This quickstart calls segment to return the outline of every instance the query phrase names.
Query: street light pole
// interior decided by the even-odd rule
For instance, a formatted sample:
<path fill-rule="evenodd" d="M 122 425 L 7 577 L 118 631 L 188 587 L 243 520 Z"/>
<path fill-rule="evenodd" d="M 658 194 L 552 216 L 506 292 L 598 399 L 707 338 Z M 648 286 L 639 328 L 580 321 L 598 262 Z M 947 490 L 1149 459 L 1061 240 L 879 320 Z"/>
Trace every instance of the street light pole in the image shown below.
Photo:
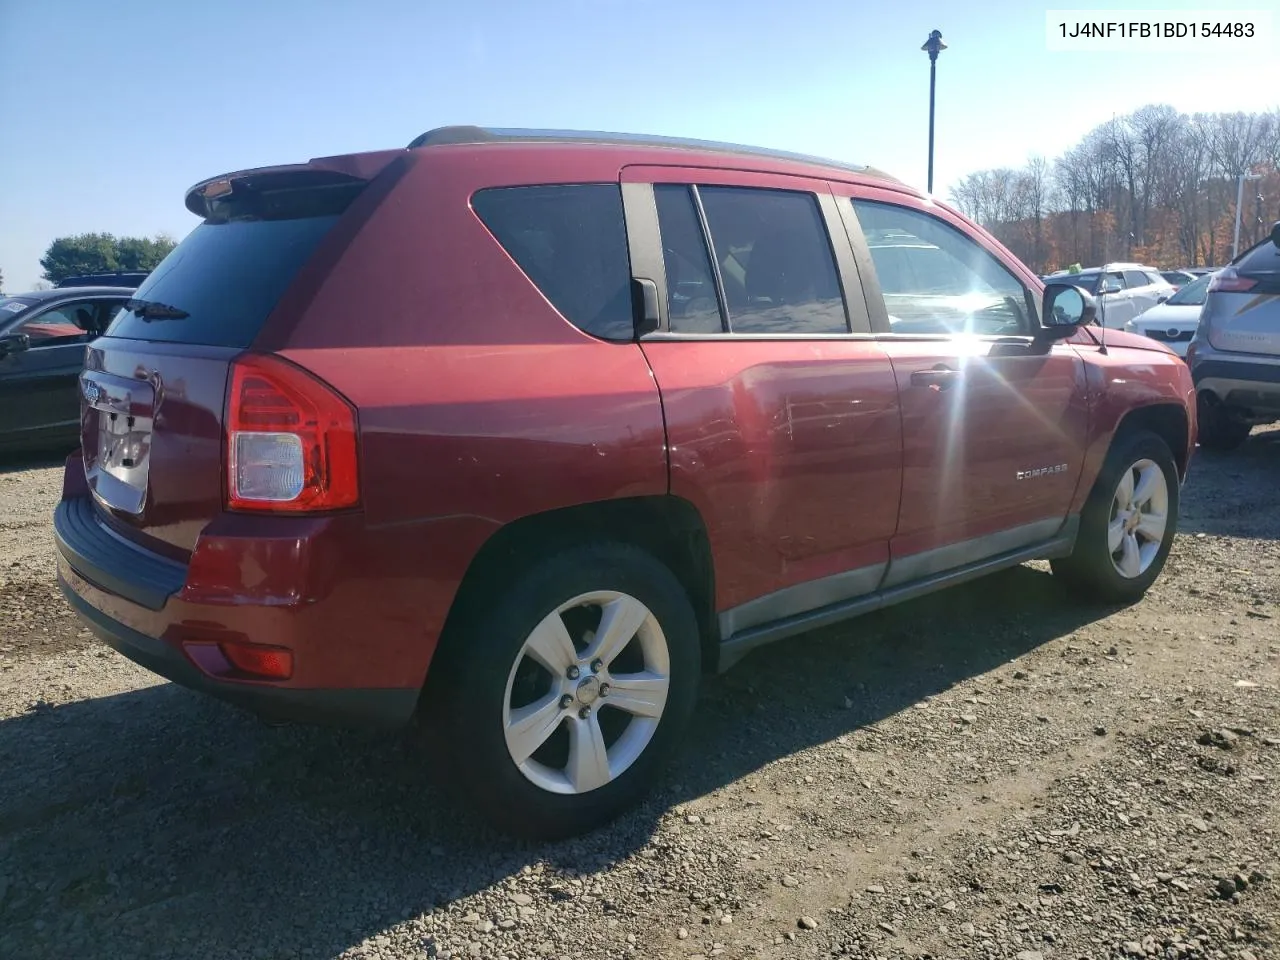
<path fill-rule="evenodd" d="M 1238 187 L 1235 213 L 1234 234 L 1232 256 L 1232 261 L 1237 257 L 1238 251 L 1241 227 L 1241 211 L 1243 200 L 1243 192 L 1245 180 L 1260 180 L 1262 175 L 1241 173 L 1238 178 Z"/>
<path fill-rule="evenodd" d="M 927 42 L 920 48 L 928 53 L 930 61 L 929 125 L 927 191 L 932 195 L 933 187 L 935 109 L 936 71 L 936 64 L 939 53 L 948 47 L 943 41 L 940 31 L 936 29 L 930 32 Z"/>

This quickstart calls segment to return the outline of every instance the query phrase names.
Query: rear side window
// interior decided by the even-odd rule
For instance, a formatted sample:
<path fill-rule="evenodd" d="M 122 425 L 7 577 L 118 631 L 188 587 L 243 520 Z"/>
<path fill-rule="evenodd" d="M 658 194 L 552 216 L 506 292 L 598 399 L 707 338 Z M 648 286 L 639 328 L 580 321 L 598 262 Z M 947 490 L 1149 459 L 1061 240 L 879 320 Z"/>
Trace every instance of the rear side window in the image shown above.
<path fill-rule="evenodd" d="M 493 188 L 477 192 L 472 198 L 472 209 L 496 239 L 553 306 L 573 325 L 594 336 L 614 340 L 634 340 L 630 268 L 620 188 L 617 184 L 577 184 Z"/>
<path fill-rule="evenodd" d="M 1124 276 L 1127 286 L 1131 288 L 1146 286 L 1158 281 L 1154 281 L 1148 277 L 1148 275 L 1140 271 L 1124 271 Z"/>
<path fill-rule="evenodd" d="M 155 269 L 133 295 L 134 300 L 161 304 L 189 314 L 182 318 L 146 319 L 137 313 L 121 309 L 105 333 L 111 337 L 244 348 L 250 346 L 281 296 L 339 217 L 330 215 L 285 219 L 234 219 L 223 222 L 205 221 L 195 228 Z"/>

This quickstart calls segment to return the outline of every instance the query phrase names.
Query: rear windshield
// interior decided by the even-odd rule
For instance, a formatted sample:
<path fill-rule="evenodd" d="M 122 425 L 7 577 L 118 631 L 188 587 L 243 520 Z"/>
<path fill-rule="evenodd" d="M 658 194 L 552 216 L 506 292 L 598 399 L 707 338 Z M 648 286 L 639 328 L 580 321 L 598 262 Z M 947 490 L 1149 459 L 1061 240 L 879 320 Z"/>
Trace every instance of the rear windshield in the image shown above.
<path fill-rule="evenodd" d="M 1280 250 L 1269 237 L 1251 249 L 1242 254 L 1236 264 L 1238 273 L 1249 276 L 1259 276 L 1272 279 L 1280 276 Z"/>
<path fill-rule="evenodd" d="M 285 290 L 339 216 L 335 215 L 286 219 L 251 219 L 201 223 L 171 252 L 132 295 L 135 300 L 161 304 L 190 314 L 182 319 L 164 318 L 149 319 L 125 309 L 119 311 L 105 333 L 111 337 L 244 348 L 250 346 Z"/>

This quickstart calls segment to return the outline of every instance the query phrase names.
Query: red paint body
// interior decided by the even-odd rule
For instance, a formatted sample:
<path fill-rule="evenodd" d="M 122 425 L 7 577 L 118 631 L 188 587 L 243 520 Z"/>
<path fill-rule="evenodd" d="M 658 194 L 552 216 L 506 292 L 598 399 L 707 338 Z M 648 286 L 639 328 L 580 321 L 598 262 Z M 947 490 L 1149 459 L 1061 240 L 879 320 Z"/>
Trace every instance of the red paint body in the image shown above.
<path fill-rule="evenodd" d="M 453 600 L 483 544 L 505 525 L 562 508 L 626 498 L 675 496 L 691 504 L 702 520 L 713 563 L 715 613 L 786 588 L 1011 528 L 1078 512 L 1121 418 L 1140 406 L 1171 403 L 1186 411 L 1184 466 L 1194 438 L 1194 395 L 1184 363 L 1149 340 L 1108 331 L 1105 356 L 1086 330 L 1042 356 L 993 356 L 987 347 L 866 337 L 794 340 L 604 342 L 577 330 L 552 307 L 472 212 L 468 199 L 481 187 L 528 184 L 662 180 L 654 165 L 704 169 L 719 183 L 792 188 L 886 200 L 934 213 L 978 240 L 1040 296 L 1041 282 L 990 236 L 958 214 L 889 181 L 786 160 L 614 145 L 487 144 L 442 146 L 314 161 L 312 167 L 358 173 L 374 182 L 324 241 L 273 311 L 252 349 L 277 352 L 335 387 L 358 411 L 360 508 L 323 517 L 252 516 L 224 510 L 224 412 L 228 362 L 236 350 L 101 339 L 89 348 L 87 369 L 124 380 L 159 382 L 146 511 L 138 517 L 94 507 L 111 529 L 145 549 L 187 565 L 184 586 L 159 610 L 150 610 L 89 582 L 63 558 L 58 571 L 72 594 L 117 623 L 170 646 L 236 636 L 293 650 L 293 675 L 270 688 L 420 690 Z M 963 366 L 965 390 L 937 393 L 910 387 L 910 373 L 941 362 Z M 78 456 L 68 461 L 64 500 L 86 496 L 85 469 Z M 1016 471 L 1062 463 L 1070 469 L 1034 483 L 1017 483 Z M 211 660 L 187 651 L 207 675 Z M 214 677 L 222 685 L 264 683 Z"/>

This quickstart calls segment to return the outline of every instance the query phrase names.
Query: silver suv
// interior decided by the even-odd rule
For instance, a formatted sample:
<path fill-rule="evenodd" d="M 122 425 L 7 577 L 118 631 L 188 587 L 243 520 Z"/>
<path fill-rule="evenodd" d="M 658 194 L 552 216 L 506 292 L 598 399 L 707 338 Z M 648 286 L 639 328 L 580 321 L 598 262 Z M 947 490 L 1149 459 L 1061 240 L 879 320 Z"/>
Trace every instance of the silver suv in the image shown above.
<path fill-rule="evenodd" d="M 1280 222 L 1275 223 L 1269 237 L 1242 253 L 1211 280 L 1196 332 L 1186 354 L 1198 396 L 1199 442 L 1208 449 L 1230 450 L 1244 442 L 1254 425 L 1280 421 Z"/>
<path fill-rule="evenodd" d="M 1112 329 L 1124 329 L 1127 323 L 1170 298 L 1178 290 L 1156 268 L 1137 263 L 1107 263 L 1100 267 L 1088 268 L 1073 274 L 1066 271 L 1059 271 L 1044 278 L 1046 282 L 1064 282 L 1080 286 L 1093 295 L 1097 306 L 1098 323 Z"/>

